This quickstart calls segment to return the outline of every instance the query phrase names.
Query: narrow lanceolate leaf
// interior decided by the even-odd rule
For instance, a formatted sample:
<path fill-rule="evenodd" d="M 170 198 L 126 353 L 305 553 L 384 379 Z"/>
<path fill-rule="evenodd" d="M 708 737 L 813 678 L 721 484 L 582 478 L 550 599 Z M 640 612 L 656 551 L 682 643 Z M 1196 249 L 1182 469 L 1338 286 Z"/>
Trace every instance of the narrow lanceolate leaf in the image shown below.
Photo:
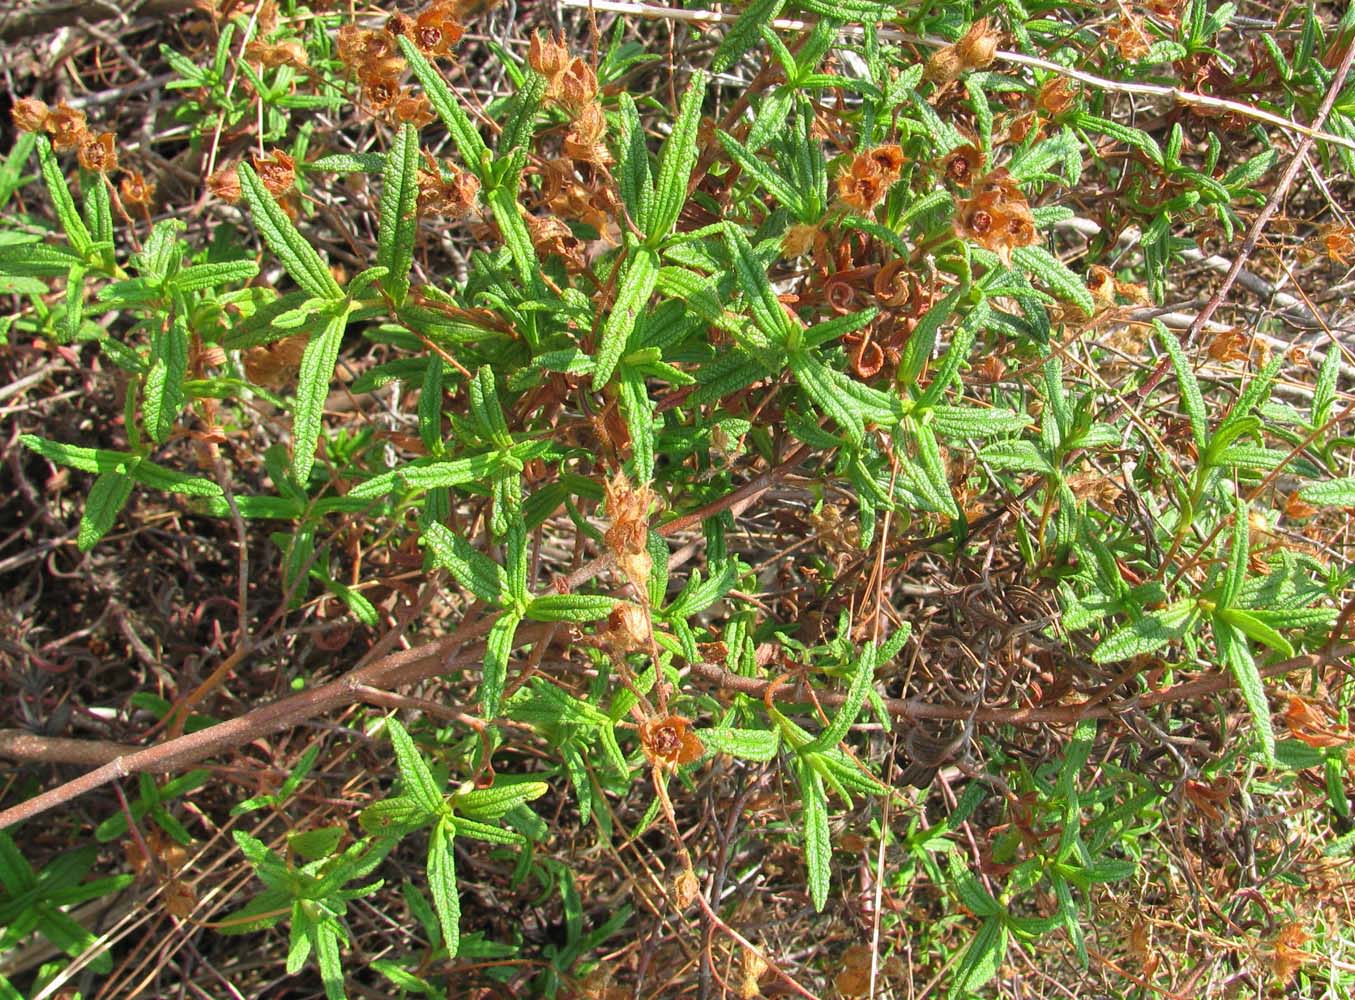
<path fill-rule="evenodd" d="M 519 280 L 530 286 L 539 283 L 539 262 L 516 198 L 517 180 L 511 180 L 490 190 L 486 197 L 505 244 L 508 248 L 516 268 Z"/>
<path fill-rule="evenodd" d="M 444 798 L 427 765 L 411 737 L 398 720 L 391 716 L 386 721 L 387 732 L 390 737 L 406 795 L 415 802 L 427 816 L 440 816 L 445 810 Z"/>
<path fill-rule="evenodd" d="M 1196 447 L 1202 455 L 1206 450 L 1207 424 L 1202 393 L 1193 371 L 1176 336 L 1162 322 L 1154 320 L 1154 324 L 1160 341 L 1167 352 L 1181 392 L 1181 404 L 1187 415 Z"/>
<path fill-rule="evenodd" d="M 487 720 L 497 717 L 506 682 L 508 661 L 514 644 L 514 636 L 522 618 L 514 608 L 504 612 L 495 623 L 487 637 L 481 688 L 482 713 Z"/>
<path fill-rule="evenodd" d="M 773 20 L 785 5 L 786 0 L 753 0 L 742 12 L 721 43 L 712 61 L 712 71 L 722 73 L 729 69 L 740 56 L 759 41 L 762 28 Z"/>
<path fill-rule="evenodd" d="M 623 203 L 631 218 L 642 230 L 649 214 L 653 199 L 653 179 L 650 167 L 644 132 L 635 103 L 629 94 L 622 92 L 619 102 L 620 128 L 617 141 L 617 182 Z"/>
<path fill-rule="evenodd" d="M 185 294 L 237 282 L 247 281 L 258 273 L 259 268 L 257 262 L 244 260 L 205 263 L 186 268 L 178 272 L 168 283 L 169 288 L 173 291 Z"/>
<path fill-rule="evenodd" d="M 1218 607 L 1223 608 L 1231 607 L 1236 601 L 1246 577 L 1249 536 L 1249 522 L 1246 502 L 1240 495 L 1235 498 L 1233 523 L 1231 532 L 1223 585 L 1218 601 Z"/>
<path fill-rule="evenodd" d="M 1302 500 L 1315 505 L 1346 507 L 1355 507 L 1355 477 L 1345 477 L 1303 486 L 1298 493 Z"/>
<path fill-rule="evenodd" d="M 788 359 L 790 367 L 800 385 L 817 405 L 834 420 L 853 442 L 860 443 L 864 435 L 864 422 L 859 412 L 837 390 L 823 365 L 806 352 L 797 351 L 790 354 Z"/>
<path fill-rule="evenodd" d="M 293 471 L 298 481 L 304 485 L 309 479 L 322 426 L 323 411 L 347 320 L 347 312 L 338 312 L 327 321 L 323 330 L 311 336 L 304 351 L 300 367 L 294 411 L 293 432 Z"/>
<path fill-rule="evenodd" d="M 787 313 L 771 284 L 765 269 L 742 230 L 736 226 L 728 225 L 723 229 L 730 254 L 734 261 L 739 284 L 748 301 L 755 322 L 760 329 L 779 346 L 785 346 L 795 332 L 795 322 Z"/>
<path fill-rule="evenodd" d="M 1228 664 L 1250 713 L 1254 731 L 1260 743 L 1263 756 L 1267 763 L 1273 764 L 1275 759 L 1275 738 L 1263 680 L 1256 663 L 1249 649 L 1246 637 L 1239 629 L 1216 618 L 1215 623 L 1215 637 L 1221 658 Z"/>
<path fill-rule="evenodd" d="M 779 748 L 779 729 L 765 730 L 730 729 L 709 729 L 700 731 L 699 736 L 708 751 L 724 753 L 747 760 L 766 761 L 775 758 Z"/>
<path fill-rule="evenodd" d="M 596 391 L 609 381 L 624 351 L 637 319 L 653 292 L 658 275 L 659 263 L 657 252 L 646 246 L 632 244 L 618 277 L 616 298 L 600 332 L 592 385 Z"/>
<path fill-rule="evenodd" d="M 251 209 L 255 224 L 264 240 L 299 286 L 316 298 L 335 300 L 343 298 L 340 288 L 319 254 L 299 232 L 249 164 L 241 163 L 238 169 L 243 194 Z"/>
<path fill-rule="evenodd" d="M 224 493 L 219 484 L 203 477 L 193 476 L 159 465 L 143 458 L 128 467 L 129 474 L 135 479 L 145 485 L 168 492 L 197 497 L 220 498 Z M 268 498 L 248 498 L 249 499 L 270 499 Z M 246 498 L 240 498 L 242 504 Z"/>
<path fill-rule="evenodd" d="M 1184 635 L 1195 622 L 1198 615 L 1198 609 L 1195 600 L 1181 600 L 1163 609 L 1152 611 L 1107 638 L 1093 651 L 1092 660 L 1099 664 L 1121 661 L 1151 652 Z"/>
<path fill-rule="evenodd" d="M 372 499 L 390 492 L 400 486 L 420 490 L 457 486 L 486 479 L 500 463 L 496 454 L 481 454 L 453 460 L 419 465 L 410 465 L 381 474 L 352 488 L 347 496 L 358 499 Z"/>
<path fill-rule="evenodd" d="M 409 288 L 409 273 L 412 261 L 417 224 L 416 203 L 418 188 L 418 161 L 419 147 L 417 131 L 407 122 L 398 134 L 386 159 L 381 197 L 377 265 L 388 269 L 380 285 L 397 307 L 403 304 Z"/>
<path fill-rule="evenodd" d="M 455 957 L 459 948 L 459 927 L 460 909 L 453 850 L 453 827 L 450 818 L 440 822 L 431 832 L 426 871 L 430 892 L 450 957 Z"/>
<path fill-rule="evenodd" d="M 104 449 L 98 449 L 52 441 L 32 434 L 22 434 L 19 439 L 21 444 L 56 463 L 92 473 L 124 472 L 137 462 L 137 456 L 130 453 Z"/>
<path fill-rule="evenodd" d="M 1089 318 L 1093 313 L 1095 306 L 1090 292 L 1083 281 L 1060 260 L 1043 247 L 1038 245 L 1016 247 L 1012 254 L 1013 263 L 1018 267 L 1027 271 L 1059 297 L 1074 304 Z"/>
<path fill-rule="evenodd" d="M 804 829 L 807 882 L 812 902 L 816 911 L 821 912 L 827 900 L 830 884 L 832 851 L 828 818 L 826 793 L 821 776 L 806 759 L 800 758 L 797 765 L 798 784 L 802 798 L 802 818 Z"/>
<path fill-rule="evenodd" d="M 1000 916 L 992 916 L 985 921 L 965 952 L 956 970 L 948 997 L 955 998 L 970 996 L 985 985 L 997 974 L 1006 953 L 1008 931 Z"/>
<path fill-rule="evenodd" d="M 809 750 L 824 750 L 834 747 L 843 739 L 861 711 L 872 683 L 876 661 L 876 648 L 874 643 L 868 643 L 854 667 L 849 689 L 845 699 L 825 730 L 804 749 Z"/>
<path fill-rule="evenodd" d="M 646 228 L 647 243 L 654 247 L 671 232 L 687 199 L 687 189 L 699 150 L 697 135 L 706 80 L 705 72 L 698 71 L 693 76 L 681 100 L 680 111 L 672 132 L 666 140 L 661 151 L 655 194 Z"/>
<path fill-rule="evenodd" d="M 132 477 L 119 472 L 106 472 L 99 475 L 90 490 L 78 529 L 77 544 L 80 551 L 87 551 L 110 530 L 129 497 L 133 486 Z"/>
<path fill-rule="evenodd" d="M 93 239 L 73 200 L 64 174 L 47 136 L 38 136 L 37 148 L 41 172 L 55 211 L 72 249 L 82 258 L 87 258 L 92 250 Z"/>
<path fill-rule="evenodd" d="M 652 481 L 655 458 L 654 409 L 643 378 L 637 375 L 629 375 L 621 381 L 619 396 L 621 409 L 631 441 L 634 480 L 641 483 Z"/>
<path fill-rule="evenodd" d="M 502 567 L 477 550 L 458 534 L 438 522 L 427 524 L 422 533 L 423 542 L 433 551 L 436 564 L 448 569 L 460 584 L 480 599 L 491 603 L 503 600 L 507 590 L 507 575 Z"/>
<path fill-rule="evenodd" d="M 408 36 L 400 36 L 398 40 L 403 54 L 422 86 L 432 106 L 447 129 L 466 167 L 484 184 L 490 179 L 486 175 L 488 150 L 474 125 L 449 88 L 439 72 L 424 56 Z"/>
<path fill-rule="evenodd" d="M 619 603 L 618 599 L 602 595 L 560 594 L 549 594 L 536 597 L 527 607 L 526 616 L 534 620 L 545 622 L 569 622 L 582 623 L 607 617 Z"/>
<path fill-rule="evenodd" d="M 162 443 L 166 440 L 183 406 L 185 398 L 183 385 L 187 372 L 189 338 L 186 319 L 180 314 L 176 316 L 167 330 L 157 332 L 152 339 L 152 363 L 144 384 L 144 413 L 146 429 L 155 442 Z"/>

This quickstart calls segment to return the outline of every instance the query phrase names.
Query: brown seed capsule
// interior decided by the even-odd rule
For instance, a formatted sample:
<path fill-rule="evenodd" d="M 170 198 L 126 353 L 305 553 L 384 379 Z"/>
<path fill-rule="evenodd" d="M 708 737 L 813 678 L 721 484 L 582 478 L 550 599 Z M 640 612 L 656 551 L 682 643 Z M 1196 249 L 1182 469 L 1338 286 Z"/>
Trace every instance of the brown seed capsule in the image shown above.
<path fill-rule="evenodd" d="M 997 33 L 991 29 L 989 18 L 981 18 L 973 24 L 967 33 L 956 45 L 956 53 L 964 70 L 984 69 L 993 63 L 997 49 Z"/>
<path fill-rule="evenodd" d="M 119 189 L 124 203 L 129 205 L 148 206 L 154 195 L 156 187 L 154 181 L 148 181 L 140 171 L 132 170 L 125 175 L 120 184 Z"/>
<path fill-rule="evenodd" d="M 958 78 L 963 71 L 964 67 L 957 52 L 957 46 L 950 45 L 939 49 L 932 54 L 924 68 L 924 77 L 931 82 L 939 84 L 946 84 Z"/>
<path fill-rule="evenodd" d="M 691 729 L 689 720 L 681 716 L 671 715 L 661 719 L 655 718 L 644 721 L 639 728 L 642 747 L 647 758 L 653 763 L 671 766 L 677 766 L 693 762 L 702 756 L 704 749 L 699 739 Z"/>
<path fill-rule="evenodd" d="M 295 181 L 295 162 L 291 156 L 280 150 L 275 150 L 268 158 L 253 156 L 253 163 L 265 188 L 276 198 L 280 198 L 291 189 Z"/>
<path fill-rule="evenodd" d="M 240 199 L 242 192 L 236 165 L 232 164 L 221 167 L 207 178 L 208 189 L 218 198 L 229 203 L 235 203 Z"/>
<path fill-rule="evenodd" d="M 116 139 L 114 133 L 106 131 L 96 137 L 88 138 L 80 147 L 77 153 L 77 159 L 84 169 L 92 172 L 107 173 L 117 168 L 117 153 L 115 143 Z"/>
<path fill-rule="evenodd" d="M 52 137 L 53 148 L 58 151 L 79 148 L 87 139 L 86 115 L 63 102 L 49 113 L 44 126 Z"/>
<path fill-rule="evenodd" d="M 529 45 L 528 62 L 532 69 L 546 78 L 553 90 L 553 83 L 565 70 L 569 63 L 569 54 L 562 35 L 544 39 L 539 32 L 533 34 Z"/>
<path fill-rule="evenodd" d="M 11 114 L 13 123 L 18 130 L 26 132 L 38 132 L 44 130 L 49 116 L 51 112 L 47 104 L 40 100 L 33 98 L 21 98 L 15 101 Z"/>

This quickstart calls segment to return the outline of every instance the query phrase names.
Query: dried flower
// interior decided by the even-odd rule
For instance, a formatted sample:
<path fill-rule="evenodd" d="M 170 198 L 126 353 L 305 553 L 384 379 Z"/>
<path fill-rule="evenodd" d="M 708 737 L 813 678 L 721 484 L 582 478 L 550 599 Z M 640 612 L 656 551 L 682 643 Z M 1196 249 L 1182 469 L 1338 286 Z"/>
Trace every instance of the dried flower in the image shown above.
<path fill-rule="evenodd" d="M 304 334 L 289 337 L 251 348 L 244 352 L 242 359 L 247 377 L 253 384 L 273 388 L 281 388 L 291 380 L 298 370 L 309 338 Z"/>
<path fill-rule="evenodd" d="M 377 112 L 383 111 L 390 107 L 394 104 L 401 92 L 399 84 L 393 77 L 375 77 L 364 80 L 363 87 L 364 100 L 372 111 Z"/>
<path fill-rule="evenodd" d="M 77 158 L 82 168 L 92 172 L 107 173 L 116 169 L 118 161 L 114 133 L 107 130 L 96 137 L 88 138 L 79 148 Z"/>
<path fill-rule="evenodd" d="M 884 198 L 889 189 L 899 178 L 903 162 L 903 155 L 899 146 L 890 145 L 878 147 L 859 154 L 853 159 L 847 170 L 838 179 L 839 196 L 845 203 L 863 213 L 867 213 Z"/>
<path fill-rule="evenodd" d="M 78 148 L 84 144 L 87 138 L 86 115 L 63 102 L 50 112 L 46 120 L 45 127 L 52 137 L 53 148 L 58 151 Z"/>
<path fill-rule="evenodd" d="M 532 69 L 546 78 L 549 87 L 554 93 L 555 83 L 569 65 L 569 54 L 562 35 L 545 39 L 538 33 L 533 34 L 529 45 L 528 62 Z"/>
<path fill-rule="evenodd" d="M 646 485 L 633 487 L 623 473 L 618 471 L 614 478 L 605 483 L 604 492 L 606 507 L 611 523 L 604 536 L 608 548 L 627 579 L 643 593 L 653 564 L 647 551 L 649 511 L 657 495 Z"/>
<path fill-rule="evenodd" d="M 561 105 L 577 114 L 586 106 L 592 103 L 597 96 L 598 84 L 596 76 L 591 66 L 581 58 L 575 56 L 564 73 L 557 78 L 558 84 L 557 88 L 552 94 Z"/>
<path fill-rule="evenodd" d="M 230 203 L 238 202 L 242 194 L 241 186 L 236 166 L 231 164 L 223 166 L 208 177 L 207 185 L 212 194 L 224 201 Z"/>
<path fill-rule="evenodd" d="M 991 29 L 989 18 L 981 18 L 972 25 L 967 33 L 956 45 L 956 53 L 964 70 L 984 69 L 993 63 L 997 49 L 997 33 Z"/>
<path fill-rule="evenodd" d="M 273 69 L 286 65 L 304 69 L 308 64 L 308 58 L 303 44 L 299 39 L 291 38 L 275 43 L 269 43 L 257 40 L 250 42 L 246 47 L 244 53 L 246 60 L 259 63 L 264 69 Z"/>
<path fill-rule="evenodd" d="M 122 199 L 126 204 L 140 206 L 148 206 L 153 198 L 156 188 L 155 182 L 147 180 L 141 172 L 136 170 L 130 170 L 125 174 L 119 186 Z"/>
<path fill-rule="evenodd" d="M 950 151 L 946 156 L 943 163 L 943 171 L 948 180 L 960 186 L 968 186 L 986 161 L 982 150 L 972 144 L 966 144 Z"/>
<path fill-rule="evenodd" d="M 613 161 L 605 142 L 606 128 L 606 119 L 600 106 L 596 103 L 590 103 L 581 109 L 563 143 L 563 150 L 567 156 L 580 161 L 598 166 L 603 166 Z"/>
<path fill-rule="evenodd" d="M 1037 240 L 1033 215 L 1024 194 L 1004 168 L 998 168 L 983 178 L 974 196 L 958 203 L 955 224 L 957 233 L 998 254 L 1004 263 L 1010 263 L 1011 249 L 1032 244 Z"/>
<path fill-rule="evenodd" d="M 423 95 L 413 95 L 406 92 L 396 100 L 393 111 L 396 119 L 401 122 L 412 124 L 417 129 L 432 123 L 437 118 L 427 97 Z"/>
<path fill-rule="evenodd" d="M 948 45 L 935 51 L 928 60 L 924 68 L 924 78 L 936 84 L 946 84 L 958 78 L 964 70 L 955 45 Z"/>
<path fill-rule="evenodd" d="M 406 14 L 396 12 L 387 19 L 383 29 L 389 34 L 395 37 L 412 37 L 416 23 L 414 18 Z"/>
<path fill-rule="evenodd" d="M 583 255 L 583 243 L 576 238 L 563 220 L 553 215 L 544 217 L 527 215 L 525 219 L 533 246 L 541 256 L 556 256 L 563 260 L 568 270 L 575 271 L 582 270 L 586 265 Z"/>
<path fill-rule="evenodd" d="M 18 130 L 26 132 L 38 132 L 44 130 L 51 112 L 47 104 L 39 99 L 31 98 L 21 98 L 15 101 L 11 114 L 13 123 Z"/>
<path fill-rule="evenodd" d="M 638 650 L 647 649 L 652 638 L 652 624 L 648 613 L 642 606 L 629 602 L 620 602 L 614 608 L 607 618 L 607 626 L 601 637 L 604 643 L 620 656 Z"/>
<path fill-rule="evenodd" d="M 291 156 L 280 150 L 276 150 L 268 157 L 262 158 L 257 155 L 253 157 L 253 163 L 263 185 L 274 198 L 280 198 L 291 189 L 295 181 L 295 162 Z"/>
<path fill-rule="evenodd" d="M 1122 12 L 1119 21 L 1108 29 L 1107 38 L 1118 50 L 1122 58 L 1128 61 L 1136 61 L 1148 55 L 1151 50 L 1151 40 L 1145 28 L 1143 16 L 1134 13 Z"/>
<path fill-rule="evenodd" d="M 429 152 L 424 151 L 426 168 L 419 171 L 417 205 L 420 213 L 433 214 L 453 218 L 460 218 L 468 214 L 474 206 L 479 189 L 479 180 L 470 174 L 453 169 L 449 180 L 445 175 L 442 168 Z"/>
<path fill-rule="evenodd" d="M 452 16 L 448 9 L 440 5 L 436 5 L 421 13 L 416 20 L 412 37 L 418 47 L 427 54 L 433 56 L 445 55 L 456 42 L 463 36 L 464 30 L 460 23 Z"/>
<path fill-rule="evenodd" d="M 670 767 L 684 765 L 699 759 L 704 754 L 704 747 L 690 726 L 690 721 L 681 716 L 671 715 L 661 719 L 653 718 L 641 723 L 639 730 L 642 748 L 646 756 L 651 763 Z"/>
<path fill-rule="evenodd" d="M 1036 98 L 1036 107 L 1051 117 L 1056 117 L 1068 111 L 1077 98 L 1077 92 L 1071 80 L 1066 77 L 1058 76 L 1050 79 L 1040 88 Z"/>

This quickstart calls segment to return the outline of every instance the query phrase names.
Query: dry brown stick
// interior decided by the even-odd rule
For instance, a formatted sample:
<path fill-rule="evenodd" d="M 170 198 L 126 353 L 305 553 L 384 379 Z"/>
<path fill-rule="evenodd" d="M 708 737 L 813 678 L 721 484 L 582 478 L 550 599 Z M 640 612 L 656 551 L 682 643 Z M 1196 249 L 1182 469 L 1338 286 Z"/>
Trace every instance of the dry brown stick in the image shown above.
<path fill-rule="evenodd" d="M 259 737 L 289 727 L 326 712 L 362 701 L 362 688 L 390 689 L 420 681 L 482 658 L 482 647 L 465 647 L 490 631 L 496 616 L 487 615 L 459 627 L 451 635 L 413 649 L 396 652 L 350 671 L 335 681 L 261 707 L 225 722 L 111 759 L 94 770 L 0 812 L 0 830 L 36 816 L 117 779 L 141 772 L 168 773 L 198 762 L 217 753 L 242 747 Z M 809 451 L 801 445 L 783 462 L 701 509 L 667 522 L 656 530 L 669 537 L 727 509 L 737 515 L 797 465 Z M 603 574 L 613 564 L 610 552 L 593 560 L 564 578 L 569 591 Z M 543 640 L 550 630 L 549 624 L 524 628 L 519 634 L 523 644 Z"/>
<path fill-rule="evenodd" d="M 92 23 L 116 17 L 146 17 L 186 11 L 195 8 L 194 0 L 148 0 L 124 10 L 124 4 L 88 2 L 81 0 L 70 2 L 57 1 L 49 4 L 28 6 L 0 20 L 0 41 L 11 42 L 63 27 L 76 25 L 82 20 Z"/>

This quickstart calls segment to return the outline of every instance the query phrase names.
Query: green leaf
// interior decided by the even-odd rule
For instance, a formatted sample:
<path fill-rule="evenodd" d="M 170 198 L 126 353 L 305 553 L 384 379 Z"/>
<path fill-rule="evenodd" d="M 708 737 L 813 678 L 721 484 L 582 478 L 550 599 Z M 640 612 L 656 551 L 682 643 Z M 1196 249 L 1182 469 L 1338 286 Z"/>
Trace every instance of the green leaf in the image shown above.
<path fill-rule="evenodd" d="M 224 494 L 219 484 L 201 477 L 192 476 L 159 465 L 143 458 L 128 467 L 128 472 L 133 478 L 145 485 L 168 492 L 197 497 L 219 498 Z"/>
<path fill-rule="evenodd" d="M 323 420 L 323 412 L 348 317 L 344 310 L 330 316 L 322 330 L 311 334 L 303 354 L 298 377 L 293 420 L 293 474 L 303 486 L 308 482 L 313 465 Z"/>
<path fill-rule="evenodd" d="M 409 289 L 409 274 L 413 256 L 417 226 L 416 203 L 418 191 L 418 167 L 419 145 L 417 132 L 413 125 L 406 123 L 398 134 L 386 158 L 380 206 L 380 220 L 376 264 L 388 269 L 380 285 L 397 307 L 403 305 Z"/>
<path fill-rule="evenodd" d="M 126 504 L 133 487 L 133 478 L 123 473 L 110 471 L 99 475 L 90 490 L 78 529 L 77 542 L 78 549 L 83 552 L 88 550 L 111 529 L 118 515 Z"/>
<path fill-rule="evenodd" d="M 1249 649 L 1246 637 L 1237 627 L 1215 619 L 1215 638 L 1222 661 L 1226 663 L 1231 671 L 1251 715 L 1254 732 L 1260 742 L 1263 759 L 1270 765 L 1275 765 L 1275 738 L 1263 680 Z"/>
<path fill-rule="evenodd" d="M 488 150 L 474 125 L 449 88 L 439 72 L 424 56 L 410 38 L 401 35 L 398 40 L 401 49 L 413 72 L 420 82 L 432 106 L 447 129 L 465 165 L 485 186 L 492 180 L 487 174 Z"/>
<path fill-rule="evenodd" d="M 41 172 L 58 219 L 62 226 L 72 250 L 82 259 L 88 260 L 93 248 L 93 239 L 76 207 L 65 177 L 48 138 L 44 135 L 38 137 L 37 148 Z"/>
<path fill-rule="evenodd" d="M 832 851 L 828 819 L 826 794 L 821 776 L 804 756 L 797 761 L 796 775 L 801 795 L 808 888 L 816 912 L 822 912 L 827 900 L 830 885 Z"/>
<path fill-rule="evenodd" d="M 1299 495 L 1302 500 L 1315 505 L 1343 507 L 1355 507 L 1355 477 L 1345 477 L 1307 485 L 1300 489 Z"/>
<path fill-rule="evenodd" d="M 617 144 L 617 182 L 623 203 L 631 219 L 642 229 L 651 209 L 653 198 L 653 182 L 645 140 L 645 134 L 633 98 L 624 91 L 619 97 L 620 127 Z"/>
<path fill-rule="evenodd" d="M 486 197 L 505 244 L 508 248 L 517 271 L 518 280 L 530 287 L 539 283 L 539 262 L 516 197 L 517 182 L 515 173 L 512 179 L 487 191 Z"/>
<path fill-rule="evenodd" d="M 1056 471 L 1046 456 L 1034 442 L 1023 439 L 992 442 L 980 450 L 980 458 L 996 469 L 1053 475 Z M 944 426 L 938 424 L 938 430 L 944 430 Z"/>
<path fill-rule="evenodd" d="M 688 184 L 699 153 L 698 130 L 707 74 L 697 70 L 693 75 L 681 100 L 679 113 L 671 133 L 665 141 L 660 153 L 659 166 L 654 199 L 644 227 L 649 247 L 654 247 L 671 232 L 686 201 Z"/>
<path fill-rule="evenodd" d="M 469 544 L 466 540 L 440 523 L 432 522 L 423 527 L 422 540 L 433 552 L 435 563 L 449 570 L 457 581 L 478 598 L 489 603 L 503 602 L 507 594 L 507 575 L 502 567 Z"/>
<path fill-rule="evenodd" d="M 742 229 L 733 225 L 726 225 L 723 230 L 730 255 L 733 259 L 739 284 L 748 301 L 755 322 L 759 329 L 779 347 L 786 347 L 798 330 L 798 325 L 787 313 L 769 280 L 766 269 L 758 258 Z"/>
<path fill-rule="evenodd" d="M 853 443 L 860 443 L 864 437 L 864 421 L 858 409 L 840 392 L 823 364 L 805 351 L 791 352 L 788 358 L 789 366 L 799 384 L 819 407 L 834 420 Z"/>
<path fill-rule="evenodd" d="M 631 243 L 618 275 L 616 297 L 600 331 L 592 382 L 593 389 L 598 390 L 609 381 L 625 349 L 636 322 L 646 306 L 653 291 L 658 277 L 659 261 L 657 253 L 648 247 Z"/>
<path fill-rule="evenodd" d="M 740 56 L 759 42 L 763 26 L 769 25 L 785 5 L 786 0 L 754 0 L 742 10 L 734 24 L 730 27 L 712 59 L 711 70 L 716 73 L 725 73 Z"/>
<path fill-rule="evenodd" d="M 569 622 L 582 623 L 606 618 L 620 602 L 618 599 L 602 595 L 568 594 L 550 594 L 535 597 L 526 608 L 526 617 L 543 622 Z"/>
<path fill-rule="evenodd" d="M 515 608 L 503 612 L 495 622 L 486 640 L 486 647 L 482 670 L 481 697 L 482 714 L 486 720 L 497 718 L 506 681 L 508 662 L 514 643 L 515 632 L 523 618 Z"/>
<path fill-rule="evenodd" d="M 442 816 L 446 810 L 443 794 L 413 740 L 398 720 L 391 716 L 385 720 L 406 794 L 428 817 Z"/>
<path fill-rule="evenodd" d="M 459 889 L 457 884 L 453 848 L 453 828 L 451 819 L 444 819 L 433 829 L 430 840 L 426 871 L 429 891 L 442 929 L 443 938 L 450 957 L 455 957 L 460 945 L 459 922 L 460 916 Z"/>
<path fill-rule="evenodd" d="M 1260 616 L 1265 612 L 1244 611 L 1234 607 L 1228 607 L 1216 612 L 1216 617 L 1240 630 L 1249 637 L 1269 647 L 1284 656 L 1290 657 L 1296 654 L 1291 643 L 1269 623 Z"/>
<path fill-rule="evenodd" d="M 1176 336 L 1160 320 L 1153 320 L 1160 341 L 1168 354 L 1181 392 L 1181 402 L 1189 421 L 1194 442 L 1199 453 L 1204 454 L 1207 447 L 1208 428 L 1203 399 L 1198 382 Z"/>
<path fill-rule="evenodd" d="M 219 287 L 226 284 L 248 281 L 259 272 L 258 264 L 251 260 L 235 260 L 206 263 L 185 268 L 168 280 L 168 287 L 171 291 L 185 295 L 195 292 Z"/>
<path fill-rule="evenodd" d="M 846 697 L 829 724 L 819 736 L 803 748 L 802 752 L 820 751 L 834 747 L 843 739 L 861 711 L 873 680 L 876 661 L 876 648 L 874 643 L 867 643 L 853 669 L 851 683 Z"/>
<path fill-rule="evenodd" d="M 1007 950 L 1008 930 L 999 914 L 986 919 L 964 953 L 956 969 L 948 995 L 951 999 L 970 996 L 988 983 L 997 974 Z"/>
<path fill-rule="evenodd" d="M 316 298 L 338 301 L 343 298 L 343 294 L 328 268 L 313 247 L 298 231 L 248 163 L 241 163 L 238 168 L 243 194 L 251 209 L 255 224 L 264 240 L 300 287 Z"/>
<path fill-rule="evenodd" d="M 1165 608 L 1150 612 L 1115 633 L 1099 644 L 1092 654 L 1093 662 L 1100 664 L 1122 661 L 1151 652 L 1184 635 L 1195 623 L 1198 617 L 1198 606 L 1194 600 L 1186 599 L 1174 603 Z"/>
<path fill-rule="evenodd" d="M 779 730 L 759 730 L 724 728 L 700 730 L 698 734 L 707 751 L 725 753 L 738 758 L 757 761 L 767 761 L 773 759 L 779 750 L 780 742 Z"/>
<path fill-rule="evenodd" d="M 1247 502 L 1239 495 L 1235 497 L 1232 527 L 1223 584 L 1218 597 L 1218 607 L 1227 608 L 1235 604 L 1246 578 L 1249 544 L 1249 524 Z"/>
<path fill-rule="evenodd" d="M 147 432 L 155 442 L 162 443 L 166 441 L 184 404 L 184 382 L 187 373 L 189 334 L 186 318 L 181 314 L 176 314 L 168 329 L 153 334 L 151 348 L 151 365 L 144 382 L 144 416 Z"/>
<path fill-rule="evenodd" d="M 1059 297 L 1071 302 L 1089 318 L 1093 313 L 1095 306 L 1090 292 L 1083 281 L 1056 257 L 1043 247 L 1036 244 L 1014 248 L 1012 255 L 1013 263 L 1036 277 Z"/>
<path fill-rule="evenodd" d="M 452 460 L 406 466 L 381 474 L 355 486 L 349 492 L 347 496 L 358 499 L 372 499 L 390 492 L 399 486 L 419 490 L 457 486 L 487 480 L 500 464 L 500 455 L 489 453 Z"/>

